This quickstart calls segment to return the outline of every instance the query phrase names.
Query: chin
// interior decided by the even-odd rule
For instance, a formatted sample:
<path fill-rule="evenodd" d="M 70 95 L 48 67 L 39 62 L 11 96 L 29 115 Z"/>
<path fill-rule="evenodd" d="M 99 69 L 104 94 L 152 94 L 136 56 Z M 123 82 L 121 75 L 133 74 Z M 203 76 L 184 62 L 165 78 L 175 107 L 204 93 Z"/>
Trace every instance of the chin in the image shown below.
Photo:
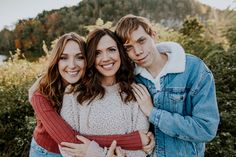
<path fill-rule="evenodd" d="M 77 80 L 71 80 L 67 81 L 70 83 L 68 84 L 73 84 L 78 82 L 80 79 L 75 79 Z"/>

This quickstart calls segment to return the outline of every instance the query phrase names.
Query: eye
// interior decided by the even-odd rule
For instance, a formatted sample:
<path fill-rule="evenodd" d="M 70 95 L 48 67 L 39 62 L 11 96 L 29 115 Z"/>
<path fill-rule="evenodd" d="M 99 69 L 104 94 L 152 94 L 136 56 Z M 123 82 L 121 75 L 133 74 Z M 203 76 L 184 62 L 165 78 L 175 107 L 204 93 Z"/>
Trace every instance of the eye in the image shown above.
<path fill-rule="evenodd" d="M 125 46 L 126 53 L 127 52 L 128 52 L 132 50 L 133 48 L 133 46 Z"/>
<path fill-rule="evenodd" d="M 138 41 L 138 43 L 143 44 L 145 43 L 146 39 L 147 38 L 140 38 Z"/>
<path fill-rule="evenodd" d="M 97 50 L 96 52 L 96 56 L 100 56 L 102 52 Z"/>
<path fill-rule="evenodd" d="M 117 51 L 117 49 L 115 48 L 108 48 L 108 52 L 111 53 L 113 53 Z"/>
<path fill-rule="evenodd" d="M 60 60 L 66 60 L 67 58 L 67 56 L 63 55 L 61 55 L 60 58 Z"/>
<path fill-rule="evenodd" d="M 81 54 L 79 55 L 78 56 L 77 54 L 76 59 L 81 60 L 85 59 L 83 58 L 85 57 Z"/>

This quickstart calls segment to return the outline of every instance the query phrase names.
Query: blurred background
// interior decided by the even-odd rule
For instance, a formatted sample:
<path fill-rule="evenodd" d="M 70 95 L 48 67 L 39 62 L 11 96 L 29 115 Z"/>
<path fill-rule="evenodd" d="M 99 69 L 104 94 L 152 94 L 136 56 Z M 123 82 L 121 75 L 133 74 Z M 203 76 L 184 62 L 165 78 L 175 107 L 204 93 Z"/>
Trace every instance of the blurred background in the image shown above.
<path fill-rule="evenodd" d="M 150 19 L 158 33 L 157 42 L 166 41 L 174 41 L 180 43 L 184 48 L 186 52 L 193 54 L 201 58 L 207 64 L 214 74 L 216 84 L 218 104 L 220 111 L 221 120 L 216 138 L 206 145 L 206 157 L 231 157 L 236 156 L 236 58 L 236 2 L 232 0 L 143 0 L 65 0 L 51 1 L 43 0 L 39 1 L 35 0 L 23 0 L 19 1 L 9 0 L 0 0 L 0 156 L 5 157 L 27 157 L 33 129 L 35 125 L 34 113 L 28 101 L 27 95 L 27 91 L 30 86 L 43 71 L 52 46 L 57 38 L 61 35 L 68 32 L 74 31 L 86 38 L 86 34 L 91 30 L 97 27 L 104 27 L 113 29 L 117 21 L 123 16 L 127 14 L 141 15 Z"/>

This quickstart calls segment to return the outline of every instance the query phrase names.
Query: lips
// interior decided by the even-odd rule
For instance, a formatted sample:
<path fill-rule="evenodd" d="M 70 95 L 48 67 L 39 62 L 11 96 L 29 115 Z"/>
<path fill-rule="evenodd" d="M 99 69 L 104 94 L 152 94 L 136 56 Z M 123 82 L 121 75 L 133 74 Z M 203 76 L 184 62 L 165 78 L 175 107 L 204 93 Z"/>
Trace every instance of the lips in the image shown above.
<path fill-rule="evenodd" d="M 147 57 L 149 55 L 146 55 L 146 56 L 140 59 L 137 59 L 137 62 L 144 62 L 144 61 Z"/>
<path fill-rule="evenodd" d="M 111 70 L 113 67 L 114 63 L 110 63 L 110 64 L 101 65 L 102 68 L 106 70 Z"/>
<path fill-rule="evenodd" d="M 67 75 L 68 74 L 73 77 L 73 76 L 77 76 L 79 72 L 80 71 L 67 71 Z"/>

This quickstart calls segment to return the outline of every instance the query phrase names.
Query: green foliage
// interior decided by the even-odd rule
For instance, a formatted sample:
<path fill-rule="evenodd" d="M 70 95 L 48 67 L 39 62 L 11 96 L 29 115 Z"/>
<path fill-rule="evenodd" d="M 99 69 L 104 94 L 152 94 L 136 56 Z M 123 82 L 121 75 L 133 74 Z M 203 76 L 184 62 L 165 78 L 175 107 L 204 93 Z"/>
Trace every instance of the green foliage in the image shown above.
<path fill-rule="evenodd" d="M 4 157 L 17 156 L 28 156 L 28 152 L 30 141 L 31 141 L 32 133 L 35 123 L 33 111 L 28 101 L 28 89 L 29 87 L 35 79 L 37 75 L 42 69 L 43 64 L 35 63 L 31 63 L 25 60 L 19 60 L 17 56 L 12 56 L 12 60 L 10 60 L 0 65 L 0 118 L 0 156 Z"/>
<path fill-rule="evenodd" d="M 229 51 L 216 54 L 207 60 L 207 63 L 213 72 L 214 73 L 217 91 L 218 104 L 220 112 L 221 120 L 219 127 L 217 136 L 211 143 L 207 145 L 207 156 L 214 156 L 223 157 L 221 156 L 227 157 L 236 156 L 235 142 L 236 140 L 236 108 L 235 104 L 236 100 L 235 96 L 236 94 L 236 51 L 231 49 L 227 50 Z"/>
<path fill-rule="evenodd" d="M 181 33 L 186 36 L 193 38 L 201 38 L 201 35 L 204 33 L 203 26 L 200 22 L 197 17 L 187 17 L 187 20 L 186 18 L 183 24 L 183 26 L 180 30 Z"/>
<path fill-rule="evenodd" d="M 114 24 L 123 16 L 127 14 L 141 15 L 142 16 L 149 17 L 152 21 L 160 23 L 171 28 L 178 28 L 181 26 L 182 22 L 186 15 L 198 15 L 202 20 L 206 20 L 210 18 L 217 19 L 219 13 L 209 7 L 205 6 L 194 0 L 157 0 L 107 0 L 82 0 L 78 5 L 70 7 L 64 7 L 58 10 L 44 11 L 34 18 L 19 20 L 14 30 L 11 31 L 7 29 L 0 31 L 0 54 L 9 55 L 8 52 L 18 48 L 22 51 L 28 59 L 35 57 L 39 57 L 43 55 L 42 47 L 43 39 L 48 46 L 51 41 L 65 33 L 73 31 L 85 36 L 88 32 L 85 26 L 93 25 L 96 21 L 99 18 L 103 19 L 105 24 L 108 20 Z"/>
<path fill-rule="evenodd" d="M 179 31 L 182 35 L 183 37 L 179 42 L 183 45 L 186 52 L 191 53 L 199 57 L 204 60 L 205 60 L 210 57 L 216 53 L 224 51 L 223 46 L 222 44 L 215 43 L 210 37 L 206 36 L 206 30 L 202 23 L 199 21 L 197 17 L 188 17 L 184 20 L 183 25 L 183 26 Z"/>
<path fill-rule="evenodd" d="M 230 46 L 231 46 L 235 45 L 236 39 L 236 27 L 234 26 L 235 27 L 230 27 L 226 32 L 225 34 L 230 44 Z"/>
<path fill-rule="evenodd" d="M 0 31 L 0 52 L 1 52 L 0 54 L 9 55 L 8 51 L 11 50 L 15 49 L 14 48 L 14 36 L 13 32 L 7 29 L 2 29 L 4 30 Z"/>
<path fill-rule="evenodd" d="M 184 23 L 182 28 L 179 32 L 183 34 L 183 38 L 179 42 L 183 44 L 184 47 L 187 52 L 192 53 L 203 59 L 212 71 L 215 78 L 217 97 L 220 114 L 221 119 L 216 138 L 211 142 L 207 144 L 206 151 L 206 157 L 210 156 L 219 157 L 227 157 L 236 156 L 236 152 L 235 148 L 236 144 L 236 123 L 234 123 L 236 120 L 236 105 L 235 107 L 236 99 L 235 97 L 236 93 L 236 41 L 233 35 L 231 35 L 236 33 L 236 29 L 232 27 L 226 31 L 226 36 L 230 44 L 230 48 L 228 50 L 224 50 L 222 44 L 218 44 L 205 35 L 206 35 L 205 29 L 201 22 L 193 18 L 187 18 Z M 197 33 L 200 32 L 200 34 Z"/>
<path fill-rule="evenodd" d="M 104 22 L 101 18 L 99 18 L 96 20 L 96 24 L 94 25 L 85 26 L 85 27 L 89 32 L 97 28 L 104 28 L 111 29 L 112 27 L 112 22 L 109 21 L 105 23 Z"/>
<path fill-rule="evenodd" d="M 155 27 L 158 36 L 157 41 L 175 41 L 181 43 L 187 53 L 191 53 L 203 59 L 212 71 L 215 78 L 217 94 L 218 104 L 220 112 L 221 120 L 216 138 L 206 145 L 206 157 L 227 157 L 236 156 L 236 138 L 236 105 L 236 101 L 235 97 L 236 93 L 236 41 L 235 36 L 236 28 L 234 25 L 225 30 L 225 35 L 224 39 L 228 41 L 224 43 L 218 43 L 209 36 L 206 28 L 196 17 L 188 17 L 184 22 L 179 32 L 173 29 L 164 27 L 157 23 Z M 0 156 L 6 157 L 11 156 L 27 156 L 28 150 L 33 128 L 35 124 L 32 108 L 27 100 L 27 90 L 39 73 L 43 70 L 45 59 L 32 63 L 25 60 L 22 52 L 16 49 L 15 54 L 12 54 L 11 59 L 0 66 L 0 152 Z M 107 21 L 108 17 L 94 18 L 93 15 L 101 14 L 100 5 L 106 5 L 105 1 L 94 1 L 88 0 L 81 2 L 80 10 L 76 7 L 72 7 L 73 11 L 68 10 L 68 8 L 63 8 L 61 13 L 55 13 L 55 11 L 47 12 L 43 12 L 43 14 L 38 16 L 36 20 L 42 21 L 46 32 L 43 32 L 48 36 L 43 44 L 44 50 L 48 52 L 47 46 L 60 34 L 68 30 L 71 31 L 82 30 L 86 32 L 96 27 L 104 27 L 111 28 L 113 20 Z M 129 1 L 114 1 L 111 5 L 124 5 L 124 9 L 128 8 Z M 89 16 L 82 17 L 81 9 L 88 9 Z M 57 31 L 53 30 L 58 28 L 61 23 L 65 29 L 60 29 Z M 11 37 L 11 32 L 5 31 L 5 36 Z M 73 27 L 70 27 L 69 19 L 73 19 Z M 147 7 L 138 0 L 137 4 Z M 117 14 L 122 15 L 121 11 L 117 11 Z M 53 23 L 59 20 L 55 27 Z M 67 19 L 60 18 L 65 15 Z M 109 10 L 110 6 L 106 6 L 106 9 Z M 163 1 L 163 3 L 169 3 L 169 1 Z M 229 46 L 224 44 L 229 42 Z M 83 23 L 84 19 L 88 20 Z M 25 36 L 26 40 L 29 37 Z M 117 9 L 112 11 L 116 12 Z M 227 49 L 223 48 L 230 47 Z M 1 49 L 1 41 L 0 46 Z"/>

